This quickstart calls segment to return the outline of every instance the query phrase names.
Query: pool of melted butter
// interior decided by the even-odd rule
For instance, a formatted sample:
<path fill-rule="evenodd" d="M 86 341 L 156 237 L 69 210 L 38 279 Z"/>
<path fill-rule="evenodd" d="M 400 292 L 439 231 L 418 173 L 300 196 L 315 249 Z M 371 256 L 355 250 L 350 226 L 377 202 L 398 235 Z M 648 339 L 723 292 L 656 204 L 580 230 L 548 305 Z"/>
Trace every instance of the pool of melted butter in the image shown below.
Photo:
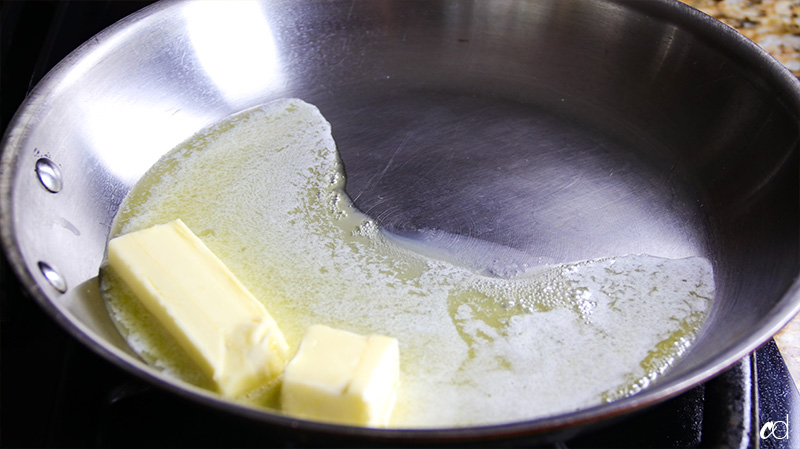
<path fill-rule="evenodd" d="M 131 190 L 117 215 L 110 237 L 181 218 L 266 306 L 286 336 L 293 353 L 308 325 L 319 323 L 364 334 L 377 333 L 399 338 L 401 353 L 401 382 L 390 426 L 408 428 L 469 426 L 517 421 L 568 412 L 620 398 L 645 388 L 673 365 L 690 346 L 707 315 L 715 291 L 711 263 L 700 257 L 675 260 L 643 255 L 625 255 L 551 266 L 537 266 L 511 248 L 425 230 L 410 236 L 393 235 L 357 210 L 344 191 L 345 178 L 329 125 L 316 108 L 297 99 L 279 100 L 235 115 L 195 135 L 162 158 Z M 210 383 L 109 270 L 102 268 L 101 285 L 109 313 L 128 343 L 146 362 L 182 380 L 208 388 Z M 277 383 L 238 399 L 244 403 L 277 409 Z M 452 247 L 472 248 L 455 258 L 429 242 L 444 240 Z"/>

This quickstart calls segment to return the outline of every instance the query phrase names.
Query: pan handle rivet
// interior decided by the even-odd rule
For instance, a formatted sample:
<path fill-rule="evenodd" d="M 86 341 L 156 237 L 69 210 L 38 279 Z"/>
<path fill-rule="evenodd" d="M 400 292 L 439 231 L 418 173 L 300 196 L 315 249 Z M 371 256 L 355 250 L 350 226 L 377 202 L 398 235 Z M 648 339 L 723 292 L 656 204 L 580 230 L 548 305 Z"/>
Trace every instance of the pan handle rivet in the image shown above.
<path fill-rule="evenodd" d="M 41 184 L 49 191 L 53 193 L 57 193 L 62 189 L 63 185 L 62 175 L 60 170 L 56 164 L 49 159 L 44 157 L 37 160 L 35 166 L 35 170 Z"/>
<path fill-rule="evenodd" d="M 60 292 L 60 293 L 64 293 L 67 289 L 66 281 L 64 279 L 57 271 L 48 264 L 40 261 L 38 264 L 40 271 L 50 284 L 54 288 Z"/>

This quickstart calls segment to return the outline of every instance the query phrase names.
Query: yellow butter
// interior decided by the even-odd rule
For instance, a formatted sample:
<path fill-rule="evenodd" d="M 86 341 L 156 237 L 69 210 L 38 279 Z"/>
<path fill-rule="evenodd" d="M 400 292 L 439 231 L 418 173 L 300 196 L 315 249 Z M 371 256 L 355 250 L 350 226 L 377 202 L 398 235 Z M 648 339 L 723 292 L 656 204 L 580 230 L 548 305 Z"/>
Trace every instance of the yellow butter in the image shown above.
<path fill-rule="evenodd" d="M 288 357 L 288 346 L 282 333 L 266 309 L 228 269 L 180 219 L 112 239 L 108 246 L 108 263 L 135 295 L 177 341 L 205 374 L 211 378 L 220 393 L 227 397 L 234 397 L 271 381 L 279 376 Z"/>
<path fill-rule="evenodd" d="M 285 412 L 303 417 L 342 424 L 376 426 L 386 426 L 394 405 L 399 373 L 399 348 L 397 339 L 377 335 L 365 336 L 320 325 L 312 325 L 307 331 L 296 354 L 285 368 L 281 396 L 281 407 Z"/>

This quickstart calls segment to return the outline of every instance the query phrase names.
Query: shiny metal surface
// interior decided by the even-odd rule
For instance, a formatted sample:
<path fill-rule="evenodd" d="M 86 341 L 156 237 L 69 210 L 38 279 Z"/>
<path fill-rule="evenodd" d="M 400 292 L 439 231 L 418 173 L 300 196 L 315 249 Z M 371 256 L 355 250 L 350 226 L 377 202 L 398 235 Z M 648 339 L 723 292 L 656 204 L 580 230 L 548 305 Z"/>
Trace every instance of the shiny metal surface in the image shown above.
<path fill-rule="evenodd" d="M 32 296 L 64 327 L 107 359 L 155 383 L 207 405 L 276 425 L 369 438 L 455 439 L 509 437 L 547 432 L 574 432 L 581 425 L 612 417 L 662 400 L 720 372 L 767 340 L 800 309 L 800 189 L 798 151 L 800 139 L 800 82 L 765 53 L 727 27 L 677 2 L 567 1 L 286 1 L 258 2 L 170 2 L 156 4 L 111 27 L 74 52 L 44 79 L 19 111 L 4 139 L 0 194 L 3 245 L 9 259 Z M 420 431 L 346 429 L 294 420 L 222 402 L 205 392 L 173 383 L 134 358 L 107 318 L 95 282 L 110 223 L 127 190 L 158 157 L 201 128 L 239 110 L 276 98 L 292 96 L 317 105 L 330 122 L 348 174 L 347 190 L 357 206 L 389 228 L 406 235 L 442 231 L 508 245 L 546 263 L 639 253 L 668 257 L 705 256 L 714 263 L 718 293 L 710 319 L 692 352 L 656 385 L 634 397 L 575 413 L 497 427 Z M 57 190 L 43 183 L 42 172 L 59 173 Z"/>

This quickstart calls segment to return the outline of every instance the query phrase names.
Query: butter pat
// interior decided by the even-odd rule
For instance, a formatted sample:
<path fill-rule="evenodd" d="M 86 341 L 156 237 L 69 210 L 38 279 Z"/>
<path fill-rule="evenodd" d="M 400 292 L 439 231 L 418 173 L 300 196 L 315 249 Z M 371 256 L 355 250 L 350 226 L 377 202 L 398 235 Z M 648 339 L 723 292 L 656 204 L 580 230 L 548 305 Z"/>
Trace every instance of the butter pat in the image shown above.
<path fill-rule="evenodd" d="M 281 393 L 281 404 L 283 411 L 303 417 L 336 423 L 377 427 L 386 425 L 393 409 L 399 374 L 399 348 L 397 339 L 377 335 L 365 336 L 320 325 L 312 325 L 307 331 L 301 342 L 297 353 L 285 368 Z"/>
<path fill-rule="evenodd" d="M 288 355 L 288 346 L 282 333 L 266 309 L 229 270 L 180 219 L 171 222 L 117 237 L 110 241 L 108 247 L 108 263 L 139 300 L 177 341 L 197 365 L 215 384 L 220 394 L 232 398 L 276 379 L 284 368 Z"/>

